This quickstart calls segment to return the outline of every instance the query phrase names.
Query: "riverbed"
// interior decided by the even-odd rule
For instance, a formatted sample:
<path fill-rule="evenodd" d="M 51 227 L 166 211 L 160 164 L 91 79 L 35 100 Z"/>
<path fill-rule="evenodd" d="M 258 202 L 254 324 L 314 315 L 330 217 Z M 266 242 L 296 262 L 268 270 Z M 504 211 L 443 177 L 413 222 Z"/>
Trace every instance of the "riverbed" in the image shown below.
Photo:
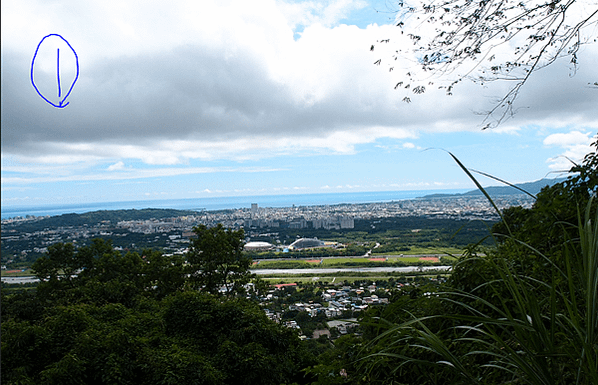
<path fill-rule="evenodd" d="M 389 273 L 391 272 L 404 273 L 424 271 L 448 271 L 452 266 L 408 266 L 406 267 L 380 267 L 340 268 L 316 268 L 294 269 L 252 269 L 251 271 L 257 275 L 288 275 L 311 274 L 331 274 L 343 272 L 360 272 L 365 274 L 370 273 Z M 39 280 L 33 276 L 9 277 L 2 276 L 1 281 L 6 284 L 18 284 L 38 282 Z"/>
<path fill-rule="evenodd" d="M 403 273 L 426 271 L 435 271 L 439 270 L 444 271 L 450 270 L 451 266 L 407 266 L 405 267 L 372 267 L 350 268 L 315 268 L 293 269 L 253 269 L 252 272 L 258 275 L 278 275 L 276 274 L 284 275 L 313 274 L 332 274 L 342 272 L 382 273 L 396 272 Z"/>

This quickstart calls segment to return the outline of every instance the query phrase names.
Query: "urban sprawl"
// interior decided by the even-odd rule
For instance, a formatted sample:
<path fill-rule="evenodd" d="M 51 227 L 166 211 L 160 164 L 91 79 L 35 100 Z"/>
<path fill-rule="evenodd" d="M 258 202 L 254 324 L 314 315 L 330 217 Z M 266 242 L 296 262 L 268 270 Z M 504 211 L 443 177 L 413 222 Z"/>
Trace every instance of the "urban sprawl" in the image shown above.
<path fill-rule="evenodd" d="M 210 211 L 199 211 L 193 214 L 168 218 L 140 220 L 103 221 L 76 226 L 63 226 L 27 232 L 17 230 L 20 224 L 34 223 L 48 217 L 19 217 L 2 220 L 2 241 L 3 245 L 2 268 L 6 273 L 7 265 L 46 252 L 49 245 L 59 242 L 70 242 L 81 245 L 96 237 L 113 238 L 134 234 L 145 239 L 160 240 L 165 246 L 163 251 L 173 254 L 185 254 L 194 226 L 201 225 L 211 226 L 221 223 L 226 227 L 245 230 L 246 242 L 251 243 L 252 239 L 267 236 L 274 240 L 282 229 L 294 229 L 353 230 L 356 220 L 370 220 L 372 224 L 383 218 L 410 217 L 441 218 L 464 220 L 497 220 L 495 210 L 483 196 L 461 196 L 429 199 L 416 199 L 380 203 L 285 207 L 277 208 L 261 207 L 256 203 L 249 207 L 232 210 Z M 271 283 L 270 290 L 260 296 L 259 300 L 268 317 L 289 327 L 298 329 L 303 338 L 316 338 L 323 334 L 333 337 L 349 332 L 353 326 L 356 314 L 370 306 L 387 303 L 393 290 L 407 289 L 423 284 L 437 284 L 446 278 L 441 272 L 432 271 L 431 274 L 411 277 L 399 273 L 376 280 L 339 275 L 334 277 L 316 275 L 293 283 L 283 283 L 272 277 L 263 276 L 266 281 Z M 529 207 L 533 201 L 522 195 L 506 195 L 493 198 L 500 209 L 516 205 Z M 288 246 L 297 239 L 282 239 L 273 242 L 278 250 Z M 10 249 L 11 244 L 29 245 L 22 249 Z M 121 251 L 123 246 L 114 246 Z"/>

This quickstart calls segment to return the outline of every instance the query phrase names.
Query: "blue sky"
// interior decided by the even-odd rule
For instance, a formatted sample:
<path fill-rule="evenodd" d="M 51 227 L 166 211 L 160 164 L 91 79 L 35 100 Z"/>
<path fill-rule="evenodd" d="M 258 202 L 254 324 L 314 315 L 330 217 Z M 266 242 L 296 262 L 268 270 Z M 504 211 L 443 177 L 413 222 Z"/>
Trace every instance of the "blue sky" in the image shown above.
<path fill-rule="evenodd" d="M 450 97 L 437 90 L 411 97 L 411 104 L 402 101 L 407 91 L 394 89 L 397 74 L 372 63 L 386 54 L 376 41 L 388 38 L 397 45 L 404 44 L 392 24 L 391 5 L 383 1 L 202 1 L 144 2 L 143 8 L 130 1 L 2 1 L 2 207 L 48 204 L 228 196 L 361 191 L 468 189 L 474 187 L 445 151 L 451 151 L 468 166 L 513 182 L 533 181 L 569 168 L 568 158 L 578 161 L 590 150 L 589 144 L 598 130 L 598 90 L 587 86 L 598 78 L 598 51 L 596 44 L 585 46 L 579 56 L 580 65 L 574 77 L 566 59 L 535 73 L 517 101 L 518 114 L 497 127 L 481 131 L 482 119 L 476 112 L 488 110 L 509 85 L 499 82 L 484 86 L 465 82 Z M 54 108 L 39 97 L 30 81 L 31 59 L 43 36 L 60 33 L 71 45 L 79 58 L 80 73 L 65 108 Z M 75 69 L 62 42 L 48 40 L 36 60 L 36 83 L 43 93 L 55 92 L 53 50 L 62 49 L 63 90 Z M 404 57 L 403 67 L 413 62 Z"/>

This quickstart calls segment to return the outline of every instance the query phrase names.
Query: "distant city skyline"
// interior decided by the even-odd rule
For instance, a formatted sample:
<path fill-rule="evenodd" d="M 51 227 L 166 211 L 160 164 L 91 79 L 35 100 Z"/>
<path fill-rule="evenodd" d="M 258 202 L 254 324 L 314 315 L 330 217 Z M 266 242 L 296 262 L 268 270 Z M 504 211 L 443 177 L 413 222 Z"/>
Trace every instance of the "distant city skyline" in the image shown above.
<path fill-rule="evenodd" d="M 476 187 L 448 155 L 449 150 L 467 166 L 515 183 L 562 176 L 572 163 L 582 159 L 598 129 L 598 90 L 587 85 L 597 78 L 598 44 L 585 45 L 579 53 L 579 66 L 574 72 L 567 60 L 560 60 L 534 75 L 519 96 L 516 115 L 495 129 L 481 130 L 482 117 L 476 113 L 488 110 L 508 86 L 500 82 L 481 86 L 465 83 L 449 97 L 433 90 L 403 103 L 404 92 L 394 90 L 393 74 L 375 64 L 370 47 L 381 39 L 394 39 L 399 32 L 393 25 L 394 15 L 386 1 L 341 0 L 319 1 L 189 1 L 157 2 L 143 8 L 129 1 L 51 2 L 2 1 L 2 113 L 1 204 L 3 209 L 15 206 L 264 195 L 348 192 L 468 189 Z M 79 76 L 64 108 L 53 108 L 36 93 L 49 94 L 44 81 L 44 70 L 52 77 L 47 87 L 56 87 L 56 69 L 39 54 L 35 60 L 35 87 L 31 85 L 30 68 L 40 40 L 53 33 L 64 37 L 78 57 Z M 483 185 L 498 185 L 494 181 L 479 177 Z"/>
<path fill-rule="evenodd" d="M 360 204 L 378 202 L 403 201 L 422 197 L 431 192 L 442 193 L 448 191 L 458 193 L 466 190 L 412 190 L 410 191 L 325 193 L 307 194 L 263 195 L 228 197 L 217 197 L 178 199 L 164 199 L 129 201 L 80 203 L 66 204 L 23 206 L 7 206 L 2 211 L 2 219 L 8 218 L 32 216 L 42 217 L 47 216 L 55 216 L 70 213 L 82 213 L 96 211 L 119 210 L 152 208 L 203 211 L 210 211 L 248 209 L 254 204 L 258 205 L 258 211 L 268 208 L 285 208 L 315 206 L 333 206 L 341 204 Z"/>

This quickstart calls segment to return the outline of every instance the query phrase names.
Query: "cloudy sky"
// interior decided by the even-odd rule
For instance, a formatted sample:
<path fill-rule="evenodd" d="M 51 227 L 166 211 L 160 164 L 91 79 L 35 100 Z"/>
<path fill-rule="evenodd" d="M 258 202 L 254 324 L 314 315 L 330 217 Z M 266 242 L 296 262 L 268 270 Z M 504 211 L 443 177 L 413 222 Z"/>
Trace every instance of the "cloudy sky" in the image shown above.
<path fill-rule="evenodd" d="M 239 1 L 2 0 L 2 84 L 1 147 L 2 207 L 49 204 L 251 195 L 335 192 L 458 189 L 474 187 L 444 151 L 451 151 L 470 167 L 513 182 L 533 181 L 570 168 L 567 158 L 578 160 L 589 151 L 591 139 L 598 131 L 598 89 L 587 86 L 598 79 L 598 44 L 583 46 L 575 74 L 566 58 L 533 75 L 517 102 L 517 115 L 495 128 L 482 131 L 481 111 L 487 111 L 509 86 L 498 81 L 484 87 L 464 82 L 451 97 L 433 89 L 423 95 L 410 95 L 411 103 L 402 102 L 408 91 L 394 89 L 397 72 L 373 63 L 383 55 L 378 40 L 389 39 L 395 44 L 404 44 L 385 1 L 346 0 L 314 1 L 243 0 Z M 79 76 L 68 94 L 76 74 L 75 53 L 79 62 Z M 405 68 L 414 62 L 407 57 L 399 65 Z M 31 78 L 32 61 L 35 75 L 34 88 Z M 39 95 L 56 105 L 69 104 L 57 109 Z M 585 33 L 598 35 L 596 28 Z"/>

